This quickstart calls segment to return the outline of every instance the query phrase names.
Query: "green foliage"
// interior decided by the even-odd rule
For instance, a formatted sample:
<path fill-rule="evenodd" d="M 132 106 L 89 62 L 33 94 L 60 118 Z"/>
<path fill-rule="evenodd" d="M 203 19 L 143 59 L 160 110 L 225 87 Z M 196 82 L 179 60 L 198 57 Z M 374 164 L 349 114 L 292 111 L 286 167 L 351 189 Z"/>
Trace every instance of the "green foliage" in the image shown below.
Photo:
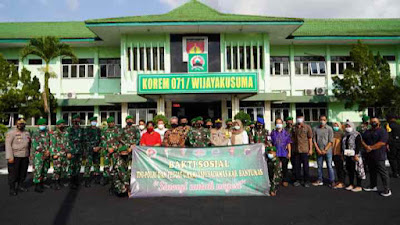
<path fill-rule="evenodd" d="M 8 130 L 8 129 L 5 125 L 1 124 L 0 125 L 0 143 L 4 143 L 5 141 L 5 135 Z"/>
<path fill-rule="evenodd" d="M 389 65 L 385 59 L 378 53 L 375 57 L 368 47 L 360 42 L 358 44 L 353 46 L 349 56 L 355 65 L 345 69 L 343 78 L 336 76 L 332 77 L 334 88 L 333 93 L 338 100 L 344 102 L 346 108 L 351 108 L 355 105 L 358 105 L 360 111 L 364 110 L 368 107 L 382 107 L 393 108 L 394 102 L 399 100 L 400 88 L 394 84 L 394 80 L 391 78 Z"/>
<path fill-rule="evenodd" d="M 236 120 L 238 119 L 242 121 L 243 125 L 243 126 L 247 126 L 250 125 L 251 119 L 250 115 L 244 112 L 245 111 L 241 111 L 235 115 L 234 118 Z"/>
<path fill-rule="evenodd" d="M 161 114 L 158 114 L 160 115 L 156 115 L 153 119 L 153 123 L 154 122 L 156 127 L 157 127 L 157 123 L 159 119 L 162 119 L 163 120 L 166 127 L 167 127 L 168 123 L 169 122 L 167 117 Z"/>

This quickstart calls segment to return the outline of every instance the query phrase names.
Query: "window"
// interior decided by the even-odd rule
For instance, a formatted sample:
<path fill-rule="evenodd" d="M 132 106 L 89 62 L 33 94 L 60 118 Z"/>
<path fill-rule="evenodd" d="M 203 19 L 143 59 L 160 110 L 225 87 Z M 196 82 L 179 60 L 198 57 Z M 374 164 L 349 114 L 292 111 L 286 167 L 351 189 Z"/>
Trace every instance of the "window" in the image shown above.
<path fill-rule="evenodd" d="M 384 59 L 389 62 L 390 61 L 396 61 L 396 57 L 393 55 L 391 56 L 383 56 Z"/>
<path fill-rule="evenodd" d="M 270 60 L 270 69 L 271 75 L 288 75 L 290 74 L 289 69 L 289 57 L 271 57 Z"/>
<path fill-rule="evenodd" d="M 107 121 L 107 118 L 112 116 L 113 118 L 114 116 L 115 122 L 117 125 L 121 125 L 122 121 L 121 115 L 121 111 L 100 111 L 100 115 L 101 121 L 102 123 Z"/>
<path fill-rule="evenodd" d="M 94 116 L 94 112 L 92 111 L 65 111 L 63 112 L 62 113 L 62 117 L 66 122 L 67 125 L 72 125 L 72 118 L 75 114 L 79 114 L 81 121 L 81 125 L 84 126 L 89 126 L 90 124 L 90 123 L 89 119 Z"/>
<path fill-rule="evenodd" d="M 10 64 L 14 65 L 17 71 L 19 68 L 19 60 L 17 59 L 7 59 L 7 62 Z"/>
<path fill-rule="evenodd" d="M 315 106 L 302 106 L 296 107 L 296 113 L 297 115 L 302 114 L 304 115 L 304 120 L 307 122 L 318 122 L 319 120 L 319 116 L 322 115 L 326 115 L 327 111 L 326 106 L 321 105 L 317 105 Z"/>
<path fill-rule="evenodd" d="M 99 60 L 100 68 L 100 77 L 103 78 L 110 78 L 121 77 L 121 69 L 120 60 L 119 58 L 115 58 L 113 59 L 101 59 Z"/>
<path fill-rule="evenodd" d="M 131 52 L 131 48 L 128 48 L 128 70 L 131 71 L 131 70 L 136 71 L 163 71 L 165 70 L 164 55 L 164 47 L 161 47 L 157 45 L 153 45 L 153 47 L 134 47 Z"/>
<path fill-rule="evenodd" d="M 384 115 L 389 112 L 392 111 L 390 108 L 386 107 L 368 107 L 368 113 L 367 113 L 369 117 L 375 116 L 381 120 L 385 120 L 386 119 Z"/>
<path fill-rule="evenodd" d="M 289 115 L 290 108 L 290 104 L 273 104 L 271 107 L 271 122 L 273 122 L 273 124 L 278 117 L 284 121 Z"/>
<path fill-rule="evenodd" d="M 28 64 L 31 65 L 42 65 L 42 59 L 29 59 Z"/>
<path fill-rule="evenodd" d="M 225 64 L 227 70 L 256 70 L 263 69 L 263 46 L 256 46 L 238 45 L 234 45 L 227 43 L 225 54 L 226 61 Z"/>
<path fill-rule="evenodd" d="M 71 59 L 62 59 L 62 68 L 63 78 L 93 78 L 94 76 L 94 59 L 79 59 L 78 63 L 73 63 Z"/>
<path fill-rule="evenodd" d="M 19 114 L 15 112 L 11 112 L 9 113 L 5 113 L 5 118 L 0 120 L 0 124 L 2 124 L 8 127 L 14 127 L 19 116 Z M 27 126 L 31 126 L 35 124 L 35 118 L 31 117 L 33 118 L 25 118 L 26 124 Z"/>
<path fill-rule="evenodd" d="M 298 75 L 320 75 L 324 76 L 326 73 L 326 65 L 325 58 L 321 56 L 304 56 L 300 57 L 295 57 L 295 74 Z"/>
<path fill-rule="evenodd" d="M 334 75 L 340 75 L 344 74 L 344 70 L 348 68 L 350 68 L 354 65 L 351 61 L 350 57 L 346 56 L 333 56 L 331 59 L 331 74 Z"/>

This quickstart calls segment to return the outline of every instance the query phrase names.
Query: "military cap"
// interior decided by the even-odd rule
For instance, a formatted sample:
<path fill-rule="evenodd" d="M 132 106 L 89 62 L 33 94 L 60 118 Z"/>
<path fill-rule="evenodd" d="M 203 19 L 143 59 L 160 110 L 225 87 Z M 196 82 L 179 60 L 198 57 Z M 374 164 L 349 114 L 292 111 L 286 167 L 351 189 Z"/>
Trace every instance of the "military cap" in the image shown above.
<path fill-rule="evenodd" d="M 132 119 L 134 118 L 130 115 L 129 115 L 125 118 L 127 119 L 125 120 Z"/>
<path fill-rule="evenodd" d="M 17 123 L 26 123 L 26 122 L 23 116 L 21 116 L 17 119 Z"/>
<path fill-rule="evenodd" d="M 41 118 L 37 121 L 37 125 L 46 125 L 47 124 L 47 120 L 45 118 Z"/>
<path fill-rule="evenodd" d="M 290 116 L 286 118 L 285 121 L 293 120 L 293 117 L 290 117 Z"/>
<path fill-rule="evenodd" d="M 212 120 L 210 119 L 206 119 L 205 122 L 212 122 Z"/>
<path fill-rule="evenodd" d="M 268 147 L 266 148 L 267 152 L 272 151 L 276 152 L 276 147 L 274 146 L 270 147 Z"/>
<path fill-rule="evenodd" d="M 200 115 L 199 117 L 197 117 L 193 119 L 195 123 L 196 122 L 199 121 L 203 121 L 203 119 Z"/>
<path fill-rule="evenodd" d="M 370 117 L 366 115 L 363 115 L 362 117 L 362 121 L 364 122 L 368 122 L 366 121 L 370 120 Z"/>
<path fill-rule="evenodd" d="M 65 124 L 67 122 L 63 119 L 61 119 L 57 121 L 56 124 L 57 125 L 59 125 L 63 123 Z"/>
<path fill-rule="evenodd" d="M 88 120 L 91 121 L 97 121 L 97 117 L 95 116 L 93 117 L 92 117 Z"/>
<path fill-rule="evenodd" d="M 122 145 L 122 146 L 118 148 L 118 152 L 122 152 L 127 151 L 128 147 L 126 145 Z"/>
<path fill-rule="evenodd" d="M 222 120 L 218 118 L 219 119 L 215 120 L 215 123 L 222 123 Z"/>
<path fill-rule="evenodd" d="M 227 122 L 232 122 L 232 119 L 228 119 L 224 122 L 229 123 Z"/>
<path fill-rule="evenodd" d="M 72 119 L 80 119 L 80 115 L 78 114 L 74 114 L 72 117 Z"/>
<path fill-rule="evenodd" d="M 112 116 L 107 119 L 107 123 L 111 123 L 115 122 L 114 116 L 113 118 Z"/>

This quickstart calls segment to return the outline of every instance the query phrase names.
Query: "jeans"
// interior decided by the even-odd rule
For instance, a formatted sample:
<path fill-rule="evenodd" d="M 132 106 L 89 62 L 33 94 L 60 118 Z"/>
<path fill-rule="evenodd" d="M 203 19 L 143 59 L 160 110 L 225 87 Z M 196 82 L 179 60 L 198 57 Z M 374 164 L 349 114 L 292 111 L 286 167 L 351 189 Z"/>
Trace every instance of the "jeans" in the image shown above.
<path fill-rule="evenodd" d="M 301 177 L 301 167 L 303 164 L 303 168 L 304 182 L 309 182 L 309 158 L 308 153 L 294 153 L 293 155 L 295 163 L 295 179 L 296 181 L 300 181 Z"/>
<path fill-rule="evenodd" d="M 386 169 L 385 162 L 386 161 L 382 160 L 369 159 L 368 165 L 370 172 L 370 188 L 377 187 L 377 175 L 379 174 L 382 180 L 384 190 L 390 190 L 390 182 L 388 170 Z"/>
<path fill-rule="evenodd" d="M 318 172 L 318 179 L 319 181 L 323 181 L 323 161 L 325 161 L 327 166 L 329 175 L 329 179 L 330 183 L 333 183 L 335 178 L 334 169 L 333 171 L 332 162 L 332 156 L 333 156 L 332 152 L 329 152 L 325 155 L 319 155 L 317 156 Z"/>

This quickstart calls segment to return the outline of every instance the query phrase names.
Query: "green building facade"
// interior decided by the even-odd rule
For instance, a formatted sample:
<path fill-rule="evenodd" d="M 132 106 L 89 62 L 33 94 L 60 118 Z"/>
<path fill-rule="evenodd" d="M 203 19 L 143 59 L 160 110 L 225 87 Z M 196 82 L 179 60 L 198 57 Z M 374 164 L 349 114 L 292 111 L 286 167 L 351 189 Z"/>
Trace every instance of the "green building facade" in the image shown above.
<path fill-rule="evenodd" d="M 19 52 L 31 37 L 55 36 L 72 46 L 80 62 L 73 65 L 69 58 L 53 60 L 51 68 L 58 76 L 50 79 L 50 89 L 58 100 L 56 119 L 63 118 L 70 121 L 72 114 L 79 112 L 87 125 L 90 117 L 97 114 L 99 121 L 105 121 L 108 116 L 115 116 L 118 124 L 124 126 L 124 118 L 131 114 L 138 124 L 139 119 L 150 120 L 157 114 L 194 117 L 200 115 L 214 119 L 219 117 L 230 118 L 242 109 L 250 114 L 252 118 L 263 117 L 269 129 L 275 119 L 304 113 L 306 122 L 316 122 L 321 114 L 327 115 L 330 121 L 361 121 L 361 115 L 376 113 L 372 108 L 362 112 L 344 108 L 344 104 L 334 99 L 332 92 L 332 76 L 343 76 L 343 71 L 352 63 L 349 57 L 350 48 L 359 40 L 368 45 L 375 54 L 379 52 L 388 60 L 393 78 L 400 75 L 400 19 L 307 19 L 228 14 L 221 13 L 197 1 L 189 2 L 165 14 L 89 20 L 82 22 L 48 22 L 0 23 L 0 53 L 11 62 L 17 64 L 20 71 L 24 66 L 43 82 L 43 74 L 39 70 L 43 65 L 41 60 L 33 56 L 21 61 Z M 14 123 L 15 113 L 10 112 L 9 126 Z M 27 122 L 34 125 L 35 118 Z"/>

